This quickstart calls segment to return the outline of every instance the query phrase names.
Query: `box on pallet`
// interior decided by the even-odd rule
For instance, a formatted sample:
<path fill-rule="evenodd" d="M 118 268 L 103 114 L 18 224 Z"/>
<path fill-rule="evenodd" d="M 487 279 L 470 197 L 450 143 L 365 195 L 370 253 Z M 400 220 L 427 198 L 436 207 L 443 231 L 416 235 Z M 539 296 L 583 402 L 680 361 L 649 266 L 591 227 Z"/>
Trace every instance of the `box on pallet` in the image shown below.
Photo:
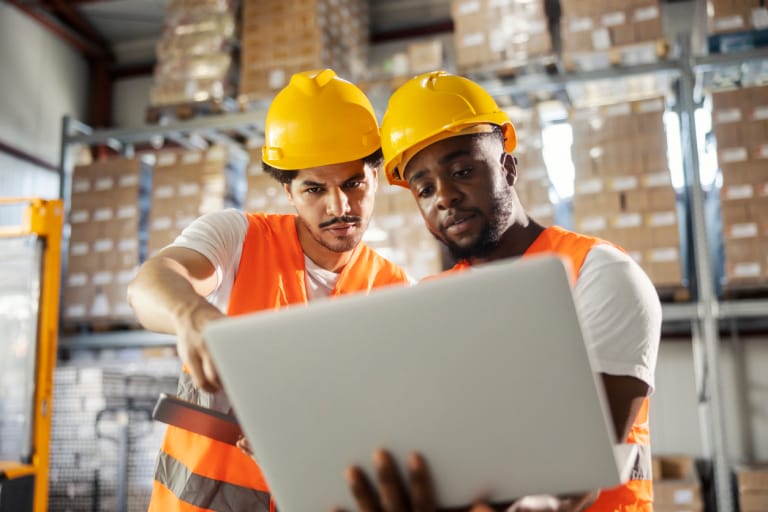
<path fill-rule="evenodd" d="M 517 2 L 510 0 L 454 0 L 450 9 L 454 23 L 456 57 L 458 68 L 470 68 L 485 64 L 505 63 L 515 67 L 529 65 L 531 59 L 552 56 L 552 43 L 543 2 Z"/>
<path fill-rule="evenodd" d="M 139 215 L 138 206 L 140 161 L 135 159 L 114 158 L 76 167 L 73 176 L 70 216 L 69 220 L 71 227 L 67 272 L 63 293 L 62 316 L 65 323 L 87 322 L 95 320 L 116 321 L 132 320 L 133 316 L 125 301 L 126 286 L 139 262 Z"/>
<path fill-rule="evenodd" d="M 572 111 L 570 116 L 574 127 L 574 137 L 572 149 L 576 179 L 573 203 L 574 219 L 578 230 L 597 235 L 614 242 L 626 249 L 643 267 L 657 286 L 679 286 L 682 282 L 679 234 L 676 207 L 676 194 L 672 186 L 668 166 L 663 117 L 665 103 L 661 97 L 646 100 L 609 105 Z"/>
<path fill-rule="evenodd" d="M 331 67 L 341 76 L 354 81 L 359 78 L 364 70 L 367 53 L 368 27 L 368 4 L 362 0 L 288 0 L 277 2 L 258 0 L 244 0 L 239 93 L 243 102 L 270 96 L 285 85 L 292 74 L 309 69 Z"/>

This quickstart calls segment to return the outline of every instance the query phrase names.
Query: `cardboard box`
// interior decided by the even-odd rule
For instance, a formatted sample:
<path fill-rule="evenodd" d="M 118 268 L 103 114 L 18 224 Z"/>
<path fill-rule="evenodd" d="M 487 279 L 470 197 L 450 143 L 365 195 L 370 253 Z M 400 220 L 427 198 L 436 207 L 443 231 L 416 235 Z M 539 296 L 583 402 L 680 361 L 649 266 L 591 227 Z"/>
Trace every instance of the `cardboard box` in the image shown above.
<path fill-rule="evenodd" d="M 764 462 L 748 466 L 742 466 L 737 469 L 738 488 L 740 493 L 768 493 L 768 462 Z"/>
<path fill-rule="evenodd" d="M 681 480 L 657 480 L 653 482 L 654 500 L 654 507 L 687 507 L 693 510 L 699 510 L 703 509 L 700 486 L 699 482 L 693 479 L 685 479 Z"/>
<path fill-rule="evenodd" d="M 443 67 L 443 45 L 441 40 L 432 40 L 408 44 L 408 51 L 407 49 L 410 72 L 417 74 L 442 69 Z"/>

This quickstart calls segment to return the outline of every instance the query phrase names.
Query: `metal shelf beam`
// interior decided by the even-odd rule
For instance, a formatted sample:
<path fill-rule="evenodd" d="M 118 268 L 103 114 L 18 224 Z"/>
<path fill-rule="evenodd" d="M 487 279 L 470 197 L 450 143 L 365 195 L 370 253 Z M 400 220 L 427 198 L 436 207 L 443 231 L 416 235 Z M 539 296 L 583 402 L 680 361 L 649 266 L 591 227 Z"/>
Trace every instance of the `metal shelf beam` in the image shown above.
<path fill-rule="evenodd" d="M 202 131 L 221 130 L 231 130 L 235 131 L 244 128 L 253 128 L 259 133 L 263 133 L 266 110 L 260 109 L 241 113 L 234 113 L 203 117 L 161 125 L 146 125 L 135 128 L 99 130 L 74 134 L 68 134 L 63 144 L 81 144 L 90 145 L 105 144 L 115 141 L 126 144 L 149 142 L 154 138 L 159 136 L 166 137 L 178 136 Z"/>
<path fill-rule="evenodd" d="M 129 331 L 118 331 L 98 333 L 68 334 L 62 334 L 59 338 L 59 347 L 66 349 L 99 349 L 106 348 L 110 349 L 119 348 L 153 347 L 166 346 L 175 346 L 176 342 L 176 337 L 171 335 L 163 334 L 142 330 L 133 330 Z"/>
<path fill-rule="evenodd" d="M 716 313 L 719 319 L 755 318 L 768 318 L 768 299 L 760 299 L 758 300 L 733 300 L 718 303 Z"/>

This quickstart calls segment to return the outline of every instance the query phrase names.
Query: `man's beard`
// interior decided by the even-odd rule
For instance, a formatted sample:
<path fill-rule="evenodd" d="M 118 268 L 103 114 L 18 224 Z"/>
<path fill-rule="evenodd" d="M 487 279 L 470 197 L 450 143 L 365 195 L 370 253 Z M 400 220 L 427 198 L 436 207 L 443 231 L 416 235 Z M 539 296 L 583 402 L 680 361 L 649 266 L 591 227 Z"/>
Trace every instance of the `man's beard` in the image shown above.
<path fill-rule="evenodd" d="M 455 261 L 468 260 L 475 258 L 482 259 L 486 258 L 499 246 L 503 236 L 508 228 L 509 220 L 513 213 L 514 208 L 511 194 L 494 195 L 490 219 L 483 227 L 476 241 L 468 246 L 461 246 L 450 240 L 443 232 L 441 236 L 433 234 L 439 241 L 444 243 Z"/>

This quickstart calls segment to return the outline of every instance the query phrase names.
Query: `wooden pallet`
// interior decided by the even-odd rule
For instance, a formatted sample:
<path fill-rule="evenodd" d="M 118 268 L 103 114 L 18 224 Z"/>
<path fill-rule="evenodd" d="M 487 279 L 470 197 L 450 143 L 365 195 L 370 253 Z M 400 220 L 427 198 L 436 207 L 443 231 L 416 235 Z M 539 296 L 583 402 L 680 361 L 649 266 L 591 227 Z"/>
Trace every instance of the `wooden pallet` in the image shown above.
<path fill-rule="evenodd" d="M 670 52 L 670 46 L 666 39 L 662 38 L 648 42 L 628 45 L 615 46 L 605 50 L 589 52 L 563 52 L 563 65 L 566 70 L 571 72 L 586 71 L 615 67 L 654 63 L 667 58 Z"/>
<path fill-rule="evenodd" d="M 744 281 L 740 282 L 732 282 L 724 284 L 722 290 L 722 299 L 726 300 L 749 299 L 763 299 L 768 298 L 768 281 L 761 281 L 749 282 Z"/>
<path fill-rule="evenodd" d="M 560 62 L 556 55 L 552 54 L 551 55 L 533 56 L 525 60 L 508 60 L 460 67 L 460 71 L 473 79 L 480 81 L 499 78 L 506 79 L 514 79 L 529 75 L 553 75 L 560 72 Z"/>
<path fill-rule="evenodd" d="M 689 288 L 680 284 L 675 285 L 657 285 L 656 288 L 661 302 L 668 303 L 683 303 L 691 301 L 691 293 Z"/>
<path fill-rule="evenodd" d="M 203 116 L 218 115 L 231 112 L 237 112 L 240 110 L 238 102 L 235 99 L 229 98 L 186 103 L 182 104 L 151 106 L 147 108 L 145 119 L 148 124 L 160 124 L 171 121 L 181 121 Z"/>

